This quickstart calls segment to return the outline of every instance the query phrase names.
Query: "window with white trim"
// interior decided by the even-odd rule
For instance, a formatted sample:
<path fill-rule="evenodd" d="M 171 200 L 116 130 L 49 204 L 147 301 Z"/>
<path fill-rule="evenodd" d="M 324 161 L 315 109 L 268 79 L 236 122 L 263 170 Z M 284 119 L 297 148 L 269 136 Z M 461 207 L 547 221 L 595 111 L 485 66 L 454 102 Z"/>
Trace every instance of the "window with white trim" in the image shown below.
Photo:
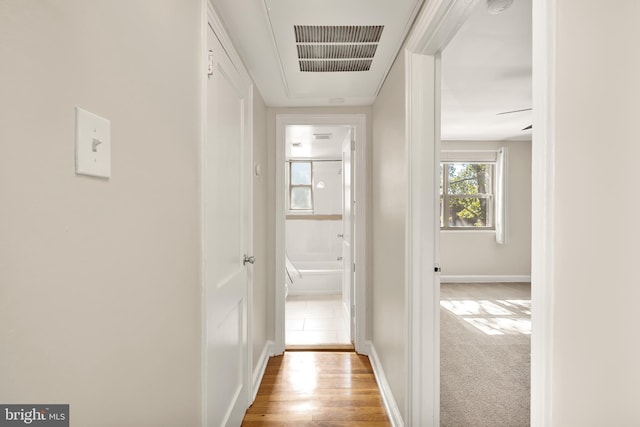
<path fill-rule="evenodd" d="M 441 202 L 440 224 L 442 229 L 494 229 L 495 200 L 494 195 L 494 165 L 490 163 L 465 162 L 442 162 L 441 167 L 441 184 L 440 188 Z"/>
<path fill-rule="evenodd" d="M 495 230 L 496 243 L 505 244 L 507 239 L 506 226 L 506 148 L 502 147 L 496 150 L 441 150 L 440 191 L 441 200 L 440 207 L 440 224 L 442 230 Z"/>
<path fill-rule="evenodd" d="M 313 211 L 313 165 L 311 161 L 289 161 L 289 210 L 294 211 Z"/>

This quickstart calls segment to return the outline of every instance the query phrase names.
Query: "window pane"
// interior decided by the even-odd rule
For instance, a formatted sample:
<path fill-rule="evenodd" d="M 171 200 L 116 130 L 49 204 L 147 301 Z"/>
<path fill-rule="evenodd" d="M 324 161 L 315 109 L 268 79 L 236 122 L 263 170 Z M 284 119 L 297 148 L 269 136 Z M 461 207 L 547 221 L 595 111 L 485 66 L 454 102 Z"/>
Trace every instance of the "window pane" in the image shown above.
<path fill-rule="evenodd" d="M 448 227 L 487 227 L 492 225 L 488 223 L 488 217 L 487 213 L 488 199 L 484 198 L 452 197 L 449 200 L 449 210 Z"/>
<path fill-rule="evenodd" d="M 312 209 L 311 194 L 311 187 L 295 187 L 291 189 L 291 210 L 308 210 Z"/>
<path fill-rule="evenodd" d="M 291 185 L 311 185 L 311 162 L 291 162 Z"/>
<path fill-rule="evenodd" d="M 452 163 L 446 164 L 449 182 L 448 194 L 487 194 L 491 192 L 490 171 L 491 165 L 486 164 Z"/>

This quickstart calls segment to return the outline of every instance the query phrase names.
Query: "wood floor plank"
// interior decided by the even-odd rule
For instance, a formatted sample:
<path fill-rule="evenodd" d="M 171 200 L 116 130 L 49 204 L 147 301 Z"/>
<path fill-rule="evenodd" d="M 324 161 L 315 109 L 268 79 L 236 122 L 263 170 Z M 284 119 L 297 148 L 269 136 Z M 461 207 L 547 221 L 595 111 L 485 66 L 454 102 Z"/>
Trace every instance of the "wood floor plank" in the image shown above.
<path fill-rule="evenodd" d="M 274 357 L 269 360 L 255 403 L 247 410 L 242 426 L 307 426 L 311 427 L 330 426 L 391 426 L 368 358 L 352 352 L 323 352 L 287 352 L 283 355 Z"/>

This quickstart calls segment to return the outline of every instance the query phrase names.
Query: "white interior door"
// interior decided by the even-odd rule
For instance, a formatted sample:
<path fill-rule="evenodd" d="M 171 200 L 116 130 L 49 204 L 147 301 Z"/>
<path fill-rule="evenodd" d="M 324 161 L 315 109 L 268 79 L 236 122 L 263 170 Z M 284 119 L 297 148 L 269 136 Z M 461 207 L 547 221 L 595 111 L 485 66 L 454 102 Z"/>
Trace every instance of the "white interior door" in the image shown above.
<path fill-rule="evenodd" d="M 249 402 L 249 382 L 247 341 L 249 324 L 247 312 L 249 268 L 243 261 L 251 246 L 250 206 L 250 147 L 246 130 L 248 89 L 211 28 L 208 28 L 208 48 L 213 61 L 207 86 L 207 137 L 204 152 L 205 159 L 204 206 L 204 273 L 206 300 L 206 426 L 239 426 Z"/>
<path fill-rule="evenodd" d="M 343 190 L 342 217 L 342 263 L 343 261 L 342 295 L 343 303 L 349 326 L 350 336 L 351 343 L 354 341 L 354 317 L 352 312 L 353 290 L 353 194 L 352 187 L 353 179 L 352 150 L 353 146 L 352 139 L 352 130 L 343 143 L 342 150 L 342 186 Z"/>

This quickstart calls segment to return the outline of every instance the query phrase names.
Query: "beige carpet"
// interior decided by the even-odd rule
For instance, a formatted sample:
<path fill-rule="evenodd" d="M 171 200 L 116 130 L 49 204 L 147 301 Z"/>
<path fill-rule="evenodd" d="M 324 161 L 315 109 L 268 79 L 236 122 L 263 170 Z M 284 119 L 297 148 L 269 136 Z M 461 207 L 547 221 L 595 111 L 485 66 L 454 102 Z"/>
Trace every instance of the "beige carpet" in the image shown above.
<path fill-rule="evenodd" d="M 519 283 L 503 283 L 499 284 L 441 284 L 441 427 L 517 427 L 530 425 L 530 285 Z"/>

